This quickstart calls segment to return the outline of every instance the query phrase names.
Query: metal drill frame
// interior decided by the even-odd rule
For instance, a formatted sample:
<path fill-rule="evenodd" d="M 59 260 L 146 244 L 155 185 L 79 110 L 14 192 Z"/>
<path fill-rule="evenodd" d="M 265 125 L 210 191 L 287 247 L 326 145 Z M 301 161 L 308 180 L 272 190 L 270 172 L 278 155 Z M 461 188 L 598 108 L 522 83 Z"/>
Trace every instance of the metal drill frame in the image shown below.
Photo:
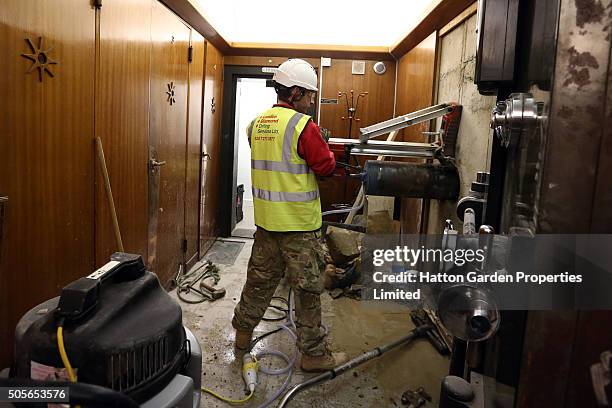
<path fill-rule="evenodd" d="M 368 140 L 381 135 L 389 133 L 396 130 L 402 129 L 409 126 L 428 121 L 452 112 L 454 108 L 452 105 L 444 103 L 436 105 L 385 121 L 364 128 L 360 128 L 360 135 L 359 139 L 361 143 L 368 143 Z"/>

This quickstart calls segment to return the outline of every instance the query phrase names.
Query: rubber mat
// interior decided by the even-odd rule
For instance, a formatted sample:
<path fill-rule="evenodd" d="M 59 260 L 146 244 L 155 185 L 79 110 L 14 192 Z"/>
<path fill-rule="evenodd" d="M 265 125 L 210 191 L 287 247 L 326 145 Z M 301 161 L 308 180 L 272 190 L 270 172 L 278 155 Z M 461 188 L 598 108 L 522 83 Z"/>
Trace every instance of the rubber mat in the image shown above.
<path fill-rule="evenodd" d="M 233 265 L 244 245 L 244 242 L 234 241 L 216 240 L 202 259 L 209 260 L 215 264 L 228 265 Z"/>

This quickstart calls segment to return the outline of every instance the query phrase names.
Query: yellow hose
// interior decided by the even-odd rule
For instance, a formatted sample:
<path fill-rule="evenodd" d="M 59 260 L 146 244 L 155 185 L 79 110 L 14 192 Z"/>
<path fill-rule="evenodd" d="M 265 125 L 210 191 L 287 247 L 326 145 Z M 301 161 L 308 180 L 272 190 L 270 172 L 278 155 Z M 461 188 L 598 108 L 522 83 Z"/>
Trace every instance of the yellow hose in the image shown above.
<path fill-rule="evenodd" d="M 207 393 L 217 398 L 222 401 L 232 404 L 239 404 L 247 402 L 254 394 L 254 392 L 250 392 L 248 396 L 244 398 L 239 400 L 235 400 L 224 397 L 218 394 L 211 390 L 205 388 L 201 388 L 202 391 Z"/>
<path fill-rule="evenodd" d="M 69 380 L 74 383 L 78 381 L 69 360 L 65 349 L 63 335 L 63 326 L 57 326 L 57 339 L 59 352 L 63 363 L 67 371 Z"/>

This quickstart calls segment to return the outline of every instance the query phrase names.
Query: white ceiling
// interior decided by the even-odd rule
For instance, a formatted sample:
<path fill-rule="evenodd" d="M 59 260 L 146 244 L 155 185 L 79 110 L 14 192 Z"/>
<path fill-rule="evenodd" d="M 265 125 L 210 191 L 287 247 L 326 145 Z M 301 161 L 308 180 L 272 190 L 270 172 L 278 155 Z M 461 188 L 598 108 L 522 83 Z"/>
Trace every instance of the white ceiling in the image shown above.
<path fill-rule="evenodd" d="M 190 0 L 222 37 L 230 43 L 316 44 L 358 46 L 392 46 L 404 36 L 434 0 L 351 0 L 311 0 L 307 1 L 283 0 L 256 1 L 252 0 Z"/>

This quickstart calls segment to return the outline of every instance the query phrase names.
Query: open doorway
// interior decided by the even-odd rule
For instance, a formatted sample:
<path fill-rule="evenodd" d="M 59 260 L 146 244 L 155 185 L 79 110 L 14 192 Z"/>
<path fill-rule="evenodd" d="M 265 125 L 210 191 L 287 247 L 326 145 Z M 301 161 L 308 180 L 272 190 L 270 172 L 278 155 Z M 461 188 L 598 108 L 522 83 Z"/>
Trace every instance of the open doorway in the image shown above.
<path fill-rule="evenodd" d="M 237 174 L 236 181 L 237 201 L 236 224 L 232 232 L 232 236 L 249 238 L 253 237 L 255 230 L 253 200 L 251 188 L 251 153 L 246 130 L 250 122 L 260 113 L 269 108 L 276 102 L 276 94 L 273 88 L 266 86 L 266 78 L 238 78 L 236 90 L 236 105 L 234 137 L 238 152 L 236 160 L 237 164 Z"/>
<path fill-rule="evenodd" d="M 254 221 L 252 217 L 252 204 L 250 170 L 250 150 L 246 133 L 247 126 L 256 116 L 272 106 L 276 101 L 276 93 L 272 87 L 266 87 L 266 79 L 272 79 L 272 74 L 258 66 L 225 65 L 224 72 L 222 123 L 220 193 L 220 210 L 218 223 L 220 236 L 225 237 L 235 236 L 252 238 L 255 230 Z M 242 220 L 238 221 L 236 208 L 240 197 L 238 190 L 238 185 L 243 185 L 244 189 L 242 200 L 243 212 Z M 317 105 L 315 105 L 311 115 L 316 122 L 317 115 Z"/>

